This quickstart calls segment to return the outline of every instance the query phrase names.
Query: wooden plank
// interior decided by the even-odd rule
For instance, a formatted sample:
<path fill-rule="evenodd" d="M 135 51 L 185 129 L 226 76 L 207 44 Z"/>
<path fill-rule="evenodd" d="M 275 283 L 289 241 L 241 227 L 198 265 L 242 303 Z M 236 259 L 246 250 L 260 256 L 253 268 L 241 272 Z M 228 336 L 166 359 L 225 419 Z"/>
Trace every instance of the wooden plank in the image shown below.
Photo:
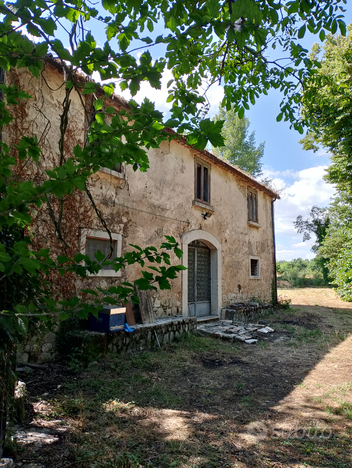
<path fill-rule="evenodd" d="M 131 302 L 128 302 L 127 306 L 126 304 L 126 321 L 129 326 L 132 326 L 136 324 L 136 322 L 132 307 L 132 303 Z"/>
<path fill-rule="evenodd" d="M 151 294 L 149 290 L 146 291 L 142 290 L 144 291 L 137 290 L 140 302 L 139 303 L 139 308 L 142 320 L 142 323 L 151 323 L 155 322 L 155 316 L 154 314 L 152 301 Z"/>

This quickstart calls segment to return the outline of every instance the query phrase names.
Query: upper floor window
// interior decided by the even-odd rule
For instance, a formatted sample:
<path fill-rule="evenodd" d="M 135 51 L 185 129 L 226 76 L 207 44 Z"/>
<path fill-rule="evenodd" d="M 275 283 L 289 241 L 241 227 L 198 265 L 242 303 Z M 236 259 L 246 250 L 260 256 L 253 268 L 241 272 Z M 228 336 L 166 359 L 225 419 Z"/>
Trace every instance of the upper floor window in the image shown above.
<path fill-rule="evenodd" d="M 258 196 L 256 191 L 249 189 L 248 188 L 247 195 L 248 215 L 248 221 L 258 222 Z"/>
<path fill-rule="evenodd" d="M 210 166 L 202 162 L 196 160 L 195 173 L 195 198 L 200 201 L 207 203 L 210 203 Z"/>

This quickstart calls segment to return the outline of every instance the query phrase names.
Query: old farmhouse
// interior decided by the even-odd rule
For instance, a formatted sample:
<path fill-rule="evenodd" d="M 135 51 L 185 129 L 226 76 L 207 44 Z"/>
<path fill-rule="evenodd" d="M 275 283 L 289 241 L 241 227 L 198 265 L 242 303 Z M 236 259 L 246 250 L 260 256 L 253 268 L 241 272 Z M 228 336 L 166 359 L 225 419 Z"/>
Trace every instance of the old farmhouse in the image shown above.
<path fill-rule="evenodd" d="M 149 150 L 150 169 L 146 172 L 133 171 L 132 166 L 121 164 L 112 170 L 103 168 L 92 177 L 90 190 L 113 235 L 116 256 L 131 249 L 130 244 L 159 246 L 166 235 L 174 236 L 183 250 L 182 264 L 188 268 L 173 282 L 171 291 L 161 291 L 153 295 L 153 304 L 156 317 L 178 315 L 199 317 L 220 314 L 222 308 L 230 303 L 258 300 L 271 302 L 275 288 L 274 202 L 278 197 L 277 193 L 234 166 L 220 159 L 207 150 L 200 151 L 188 146 L 183 138 L 162 142 L 160 148 Z M 7 81 L 27 91 L 33 98 L 17 107 L 15 120 L 3 138 L 14 143 L 24 130 L 38 136 L 43 150 L 44 166 L 18 167 L 19 175 L 40 181 L 44 176 L 44 170 L 56 161 L 61 107 L 65 92 L 63 72 L 53 61 L 48 61 L 42 74 L 36 79 L 24 70 L 12 70 L 7 75 Z M 63 225 L 73 253 L 79 251 L 92 255 L 99 249 L 103 251 L 109 247 L 108 237 L 95 213 L 87 208 L 84 194 L 76 194 L 67 204 Z M 72 279 L 53 278 L 53 283 L 57 280 L 59 290 L 68 295 L 75 288 L 88 285 L 105 286 L 127 279 L 134 279 L 138 273 L 137 267 L 117 272 L 105 267 L 100 273 L 84 282 L 72 284 Z M 68 155 L 74 145 L 84 141 L 85 124 L 81 101 L 77 95 L 72 92 L 67 147 Z M 45 209 L 35 212 L 33 232 L 37 246 L 49 245 L 60 252 L 60 245 L 46 222 L 49 213 Z M 127 105 L 122 99 L 114 96 L 111 100 L 116 107 Z"/>

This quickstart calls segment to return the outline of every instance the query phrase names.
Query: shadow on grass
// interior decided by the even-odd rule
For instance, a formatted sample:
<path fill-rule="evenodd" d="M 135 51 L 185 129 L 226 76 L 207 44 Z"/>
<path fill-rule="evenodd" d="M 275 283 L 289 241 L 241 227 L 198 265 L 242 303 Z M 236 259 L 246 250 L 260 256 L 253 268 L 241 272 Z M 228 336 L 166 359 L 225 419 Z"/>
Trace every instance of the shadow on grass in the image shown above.
<path fill-rule="evenodd" d="M 264 467 L 289 468 L 300 467 L 339 468 L 352 466 L 350 443 L 351 434 L 352 388 L 346 380 L 351 377 L 352 370 L 348 356 L 352 353 L 351 338 L 341 341 L 341 336 L 335 333 L 336 324 L 341 320 L 341 334 L 345 337 L 345 327 L 352 325 L 352 315 L 348 317 L 349 323 L 345 323 L 346 315 L 311 307 L 307 311 L 303 309 L 279 311 L 265 318 L 277 331 L 266 341 L 253 346 L 234 343 L 225 343 L 214 339 L 191 336 L 157 351 L 133 354 L 104 356 L 75 377 L 66 380 L 58 394 L 50 400 L 52 415 L 68 422 L 69 427 L 59 464 L 47 464 L 48 468 L 65 467 L 89 468 L 108 467 L 122 468 L 219 467 L 260 468 Z M 40 456 L 49 457 L 54 447 L 42 447 Z"/>

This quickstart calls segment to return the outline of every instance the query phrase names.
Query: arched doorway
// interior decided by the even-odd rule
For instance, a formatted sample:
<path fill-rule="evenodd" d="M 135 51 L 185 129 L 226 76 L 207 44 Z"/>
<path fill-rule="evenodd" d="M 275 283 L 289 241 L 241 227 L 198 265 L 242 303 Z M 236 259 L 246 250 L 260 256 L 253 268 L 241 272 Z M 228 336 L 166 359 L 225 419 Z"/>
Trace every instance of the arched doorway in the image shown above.
<path fill-rule="evenodd" d="M 206 244 L 197 240 L 192 242 L 188 246 L 188 301 L 189 315 L 199 317 L 211 315 L 211 274 L 210 249 Z"/>
<path fill-rule="evenodd" d="M 201 317 L 211 315 L 219 315 L 221 307 L 221 247 L 220 243 L 211 233 L 201 230 L 193 230 L 181 236 L 183 254 L 182 263 L 188 269 L 182 272 L 182 312 L 184 316 L 194 316 Z"/>

